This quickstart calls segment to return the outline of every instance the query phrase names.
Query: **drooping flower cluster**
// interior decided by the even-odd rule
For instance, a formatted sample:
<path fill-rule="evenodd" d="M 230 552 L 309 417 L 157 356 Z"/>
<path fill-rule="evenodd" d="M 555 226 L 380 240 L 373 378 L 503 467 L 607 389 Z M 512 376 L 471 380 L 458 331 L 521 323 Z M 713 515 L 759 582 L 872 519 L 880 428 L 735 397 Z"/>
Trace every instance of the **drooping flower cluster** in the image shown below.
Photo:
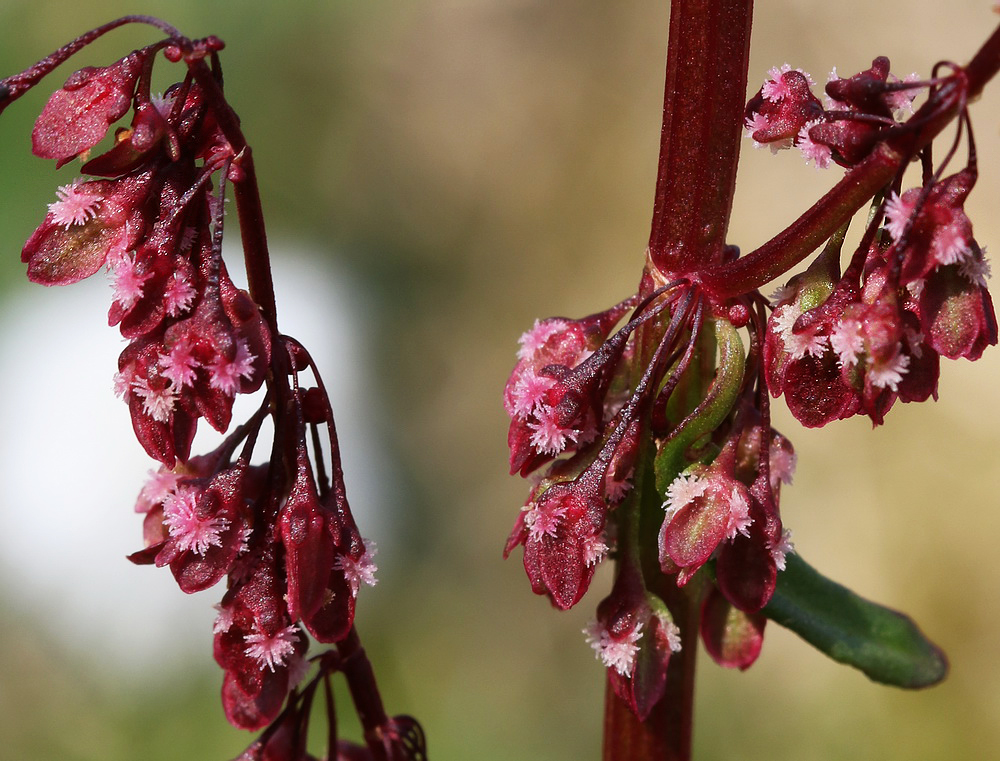
<path fill-rule="evenodd" d="M 511 417 L 511 471 L 526 474 L 565 452 L 571 456 L 553 461 L 530 495 L 507 542 L 506 555 L 519 545 L 524 546 L 524 565 L 534 592 L 547 595 L 558 608 L 570 608 L 583 597 L 599 564 L 611 552 L 619 562 L 618 578 L 610 596 L 599 606 L 597 619 L 586 634 L 607 668 L 614 690 L 643 718 L 662 694 L 669 656 L 681 648 L 680 633 L 652 579 L 644 577 L 637 539 L 641 494 L 631 499 L 637 472 L 655 480 L 668 506 L 659 534 L 660 569 L 684 587 L 702 565 L 714 557 L 723 599 L 743 616 L 755 615 L 769 600 L 788 545 L 777 511 L 778 482 L 789 479 L 794 458 L 788 442 L 770 429 L 757 359 L 748 369 L 737 330 L 725 315 L 706 318 L 707 302 L 697 288 L 682 278 L 656 287 L 648 276 L 639 295 L 603 313 L 576 321 L 562 318 L 542 321 L 522 337 L 518 363 L 508 381 L 504 402 Z M 567 434 L 557 445 L 542 451 L 531 435 L 547 405 L 560 411 L 551 417 Z M 719 343 L 724 369 L 711 378 L 697 376 L 705 353 Z M 747 299 L 736 311 L 759 327 L 764 325 L 763 305 Z M 681 474 L 694 443 L 704 447 L 694 466 Z M 631 319 L 614 334 L 610 331 L 628 306 L 634 306 Z M 544 378 L 544 393 L 534 400 L 530 395 L 538 377 Z M 643 443 L 650 438 L 657 444 L 655 453 Z M 705 636 L 715 636 L 717 631 L 706 623 Z M 716 443 L 701 441 L 715 430 Z M 691 407 L 695 392 L 705 396 Z"/>
<path fill-rule="evenodd" d="M 23 73 L 0 82 L 0 111 L 81 47 L 107 31 L 130 21 L 152 23 L 169 36 L 108 66 L 79 70 L 51 97 L 37 120 L 32 138 L 34 154 L 64 164 L 80 157 L 84 176 L 58 188 L 57 199 L 22 249 L 30 280 L 47 285 L 66 285 L 107 269 L 112 279 L 113 299 L 108 318 L 129 342 L 119 360 L 114 389 L 127 402 L 138 441 L 160 465 L 139 495 L 135 510 L 143 515 L 144 548 L 129 557 L 134 563 L 169 566 L 181 590 L 192 594 L 228 580 L 215 625 L 214 657 L 224 672 L 222 698 L 228 721 L 245 730 L 272 726 L 244 758 L 307 759 L 304 734 L 286 748 L 280 740 L 293 724 L 304 731 L 315 687 L 339 669 L 348 674 L 356 700 L 363 700 L 368 744 L 384 759 L 422 758 L 422 735 L 412 719 L 386 717 L 352 623 L 360 585 L 375 585 L 374 545 L 361 538 L 346 498 L 332 411 L 316 367 L 303 346 L 277 331 L 258 196 L 248 147 L 222 91 L 218 38 L 191 41 L 156 19 L 129 17 L 92 31 Z M 254 297 L 234 286 L 221 255 L 226 188 L 234 186 Z M 259 410 L 210 454 L 191 457 L 191 446 L 200 418 L 222 433 L 230 428 L 234 396 L 258 391 L 267 384 Z M 153 63 L 161 50 L 169 61 L 185 63 L 185 78 L 158 97 L 149 92 Z M 275 440 L 265 463 L 251 463 L 258 437 L 266 418 L 272 418 Z M 328 653 L 306 661 L 310 636 L 320 643 L 336 643 L 342 659 Z M 117 129 L 111 146 L 91 159 L 111 125 L 131 113 L 131 125 Z M 342 745 L 343 757 L 370 757 L 367 749 Z M 320 668 L 304 688 L 298 687 L 314 663 Z M 321 433 L 326 429 L 330 461 L 325 461 Z M 336 722 L 330 721 L 331 747 L 336 745 Z M 314 387 L 299 385 L 306 373 L 312 376 Z M 332 693 L 326 690 L 329 712 L 333 712 Z"/>
<path fill-rule="evenodd" d="M 936 397 L 940 357 L 978 359 L 986 347 L 997 343 L 997 323 L 986 281 L 989 269 L 982 249 L 975 240 L 963 204 L 977 177 L 973 158 L 968 167 L 950 177 L 929 180 L 925 186 L 889 196 L 877 216 L 885 221 L 880 230 L 873 224 L 843 275 L 838 275 L 839 243 L 820 256 L 806 273 L 793 279 L 779 294 L 768 325 L 765 352 L 769 386 L 776 395 L 784 393 L 790 410 L 806 426 L 821 426 L 833 420 L 865 413 L 878 425 L 897 399 L 907 402 Z"/>

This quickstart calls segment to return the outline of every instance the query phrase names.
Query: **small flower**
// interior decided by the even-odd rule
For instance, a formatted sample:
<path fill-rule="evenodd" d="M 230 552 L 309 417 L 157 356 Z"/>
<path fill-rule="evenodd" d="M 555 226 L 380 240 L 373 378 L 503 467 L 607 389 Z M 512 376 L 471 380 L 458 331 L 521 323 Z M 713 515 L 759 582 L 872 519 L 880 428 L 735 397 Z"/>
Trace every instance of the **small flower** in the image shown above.
<path fill-rule="evenodd" d="M 535 412 L 536 421 L 528 423 L 528 428 L 533 432 L 530 439 L 531 443 L 538 452 L 545 455 L 556 455 L 565 450 L 568 444 L 577 442 L 581 431 L 561 426 L 558 422 L 558 410 L 551 406 L 542 404 Z"/>
<path fill-rule="evenodd" d="M 232 625 L 234 618 L 234 609 L 230 606 L 223 606 L 221 603 L 214 606 L 218 613 L 213 625 L 213 633 L 218 634 L 228 632 Z"/>
<path fill-rule="evenodd" d="M 194 357 L 192 344 L 188 339 L 184 338 L 175 343 L 168 353 L 161 356 L 159 360 L 162 375 L 167 378 L 178 388 L 192 385 L 196 377 L 196 370 L 200 364 Z"/>
<path fill-rule="evenodd" d="M 128 366 L 122 370 L 117 372 L 113 377 L 113 392 L 116 397 L 124 399 L 126 394 L 129 392 L 135 379 L 134 367 Z"/>
<path fill-rule="evenodd" d="M 875 361 L 873 357 L 869 359 L 868 376 L 873 386 L 880 388 L 888 388 L 893 392 L 898 392 L 898 386 L 907 370 L 910 362 L 910 356 L 898 352 L 884 362 Z"/>
<path fill-rule="evenodd" d="M 588 567 L 595 566 L 602 560 L 609 550 L 608 546 L 603 540 L 602 536 L 593 536 L 584 541 L 584 561 Z"/>
<path fill-rule="evenodd" d="M 818 170 L 828 168 L 832 157 L 832 150 L 829 146 L 813 141 L 809 134 L 809 130 L 814 126 L 821 123 L 821 120 L 815 120 L 804 125 L 797 136 L 796 145 L 805 159 L 807 164 L 811 161 Z"/>
<path fill-rule="evenodd" d="M 775 431 L 769 451 L 769 466 L 772 490 L 777 490 L 779 483 L 791 484 L 797 463 L 797 456 L 789 440 Z"/>
<path fill-rule="evenodd" d="M 235 395 L 239 388 L 239 378 L 250 378 L 254 370 L 252 364 L 256 357 L 250 353 L 245 341 L 239 340 L 234 358 L 230 360 L 223 355 L 219 354 L 208 368 L 209 370 L 211 387 L 217 389 L 230 396 Z"/>
<path fill-rule="evenodd" d="M 370 540 L 364 540 L 364 552 L 356 561 L 348 555 L 340 555 L 334 561 L 334 568 L 342 571 L 348 581 L 353 595 L 357 595 L 362 582 L 369 586 L 375 586 L 377 582 L 375 575 L 378 569 L 372 558 L 378 552 L 375 543 Z"/>
<path fill-rule="evenodd" d="M 730 500 L 730 508 L 729 521 L 726 532 L 727 538 L 731 540 L 735 538 L 738 533 L 749 537 L 748 528 L 753 521 L 749 513 L 749 503 L 742 491 L 734 487 L 731 493 Z"/>
<path fill-rule="evenodd" d="M 917 87 L 887 92 L 885 97 L 897 120 L 914 113 L 913 102 L 923 88 Z M 920 82 L 920 76 L 916 73 L 912 73 L 902 80 L 892 74 L 888 75 L 887 81 L 894 84 L 901 83 Z"/>
<path fill-rule="evenodd" d="M 544 320 L 536 320 L 532 328 L 521 335 L 519 339 L 520 348 L 518 352 L 518 359 L 524 360 L 532 358 L 546 343 L 552 337 L 558 333 L 566 330 L 570 326 L 567 321 L 556 318 Z"/>
<path fill-rule="evenodd" d="M 555 387 L 557 380 L 548 376 L 539 374 L 529 368 L 520 377 L 514 385 L 511 395 L 514 416 L 520 419 L 525 419 L 543 404 L 548 391 Z"/>
<path fill-rule="evenodd" d="M 190 551 L 197 555 L 204 555 L 211 546 L 222 546 L 220 535 L 230 525 L 227 519 L 214 516 L 200 517 L 197 510 L 197 504 L 201 491 L 191 487 L 182 487 L 167 498 L 164 504 L 164 523 L 168 528 L 170 536 L 175 540 L 180 551 Z"/>
<path fill-rule="evenodd" d="M 885 203 L 885 228 L 895 240 L 899 240 L 902 236 L 907 223 L 915 210 L 920 191 L 912 188 L 901 196 L 893 192 Z"/>
<path fill-rule="evenodd" d="M 770 553 L 775 565 L 779 571 L 784 571 L 786 567 L 786 555 L 795 552 L 794 545 L 792 541 L 792 531 L 789 529 L 784 529 L 780 540 L 777 544 L 770 548 Z"/>
<path fill-rule="evenodd" d="M 164 294 L 166 311 L 169 316 L 175 317 L 185 312 L 191 307 L 196 295 L 196 291 L 193 285 L 179 272 L 174 272 L 167 285 Z"/>
<path fill-rule="evenodd" d="M 136 377 L 131 384 L 132 392 L 143 400 L 143 412 L 157 422 L 165 423 L 169 421 L 173 412 L 179 391 L 173 384 L 155 384 L 160 387 L 151 386 L 148 378 Z"/>
<path fill-rule="evenodd" d="M 255 631 L 245 636 L 244 640 L 248 646 L 244 651 L 246 655 L 256 660 L 262 670 L 266 667 L 273 673 L 276 666 L 282 666 L 295 649 L 295 644 L 298 639 L 298 630 L 296 626 L 292 625 L 279 630 L 273 635 L 268 635 L 255 627 Z"/>
<path fill-rule="evenodd" d="M 800 359 L 806 356 L 820 357 L 825 353 L 828 342 L 827 336 L 821 335 L 816 332 L 822 327 L 818 325 L 811 326 L 800 332 L 796 332 L 792 329 L 803 312 L 798 303 L 791 303 L 775 310 L 772 316 L 773 328 L 783 341 L 785 349 L 793 359 Z"/>
<path fill-rule="evenodd" d="M 680 652 L 682 649 L 682 644 L 679 627 L 672 622 L 666 622 L 663 626 L 665 639 L 671 652 Z"/>
<path fill-rule="evenodd" d="M 137 267 L 135 254 L 124 253 L 109 257 L 109 263 L 113 276 L 114 300 L 120 304 L 124 309 L 129 309 L 143 296 L 145 283 L 152 277 L 152 272 L 140 272 Z"/>
<path fill-rule="evenodd" d="M 973 256 L 962 259 L 959 264 L 959 271 L 960 275 L 975 285 L 985 288 L 987 284 L 987 279 L 991 277 L 991 268 L 989 262 L 983 257 L 977 257 Z M 984 256 L 987 248 L 983 246 L 980 251 Z"/>
<path fill-rule="evenodd" d="M 177 491 L 182 475 L 162 466 L 158 469 L 149 471 L 149 478 L 141 491 L 135 508 L 136 512 L 143 513 L 147 512 L 155 506 L 161 504 Z"/>
<path fill-rule="evenodd" d="M 836 324 L 830 336 L 830 345 L 837 355 L 842 368 L 850 368 L 858 363 L 858 359 L 864 350 L 864 340 L 861 321 L 847 317 Z"/>
<path fill-rule="evenodd" d="M 666 519 L 667 521 L 682 508 L 704 494 L 708 488 L 708 482 L 702 479 L 697 474 L 680 474 L 667 488 L 667 498 L 663 506 L 667 514 Z"/>
<path fill-rule="evenodd" d="M 637 623 L 634 628 L 624 632 L 622 636 L 617 638 L 604 626 L 598 620 L 594 620 L 582 631 L 587 637 L 588 644 L 594 649 L 596 657 L 600 659 L 606 667 L 612 668 L 621 676 L 631 676 L 639 649 L 638 643 L 642 636 L 642 622 Z"/>
<path fill-rule="evenodd" d="M 567 510 L 566 506 L 556 503 L 533 503 L 528 504 L 524 520 L 525 525 L 528 529 L 529 538 L 534 541 L 540 541 L 543 536 L 555 537 L 560 519 L 564 517 Z"/>
<path fill-rule="evenodd" d="M 97 208 L 103 199 L 101 195 L 88 192 L 83 189 L 84 185 L 79 179 L 68 185 L 60 186 L 57 190 L 58 200 L 49 205 L 49 210 L 53 217 L 54 224 L 61 225 L 65 229 L 77 225 L 82 225 L 96 216 Z"/>

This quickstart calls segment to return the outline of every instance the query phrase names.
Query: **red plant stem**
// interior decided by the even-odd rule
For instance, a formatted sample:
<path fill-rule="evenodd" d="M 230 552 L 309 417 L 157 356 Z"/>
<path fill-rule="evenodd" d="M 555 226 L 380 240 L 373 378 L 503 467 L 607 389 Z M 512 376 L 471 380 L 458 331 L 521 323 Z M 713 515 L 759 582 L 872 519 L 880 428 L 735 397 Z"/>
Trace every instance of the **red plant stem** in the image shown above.
<path fill-rule="evenodd" d="M 234 194 L 240 223 L 240 229 L 250 294 L 260 308 L 274 335 L 277 336 L 276 307 L 264 219 L 251 150 L 239 126 L 239 121 L 226 100 L 214 75 L 202 59 L 191 64 L 192 74 L 210 101 L 216 105 L 215 115 L 226 138 L 237 155 L 233 162 L 241 169 L 242 177 L 233 181 Z"/>
<path fill-rule="evenodd" d="M 697 275 L 703 286 L 716 300 L 737 296 L 760 287 L 797 264 L 818 247 L 848 220 L 903 168 L 906 162 L 936 137 L 955 118 L 960 102 L 955 93 L 942 88 L 910 120 L 916 123 L 927 120 L 919 129 L 901 134 L 882 143 L 869 157 L 853 168 L 822 198 L 787 228 L 762 246 L 734 262 L 713 268 Z M 1000 71 L 1000 27 L 983 45 L 964 70 L 967 90 L 966 100 L 971 101 L 979 95 L 986 83 Z"/>
<path fill-rule="evenodd" d="M 753 0 L 672 0 L 671 7 L 661 145 L 649 247 L 651 261 L 663 273 L 687 273 L 704 267 L 706 263 L 719 260 L 724 245 L 735 186 L 746 87 Z"/>
<path fill-rule="evenodd" d="M 734 191 L 746 87 L 753 2 L 749 0 L 671 0 L 661 145 L 649 245 L 649 259 L 664 280 L 700 270 L 722 258 Z M 640 722 L 609 686 L 606 694 L 603 761 L 686 761 L 690 760 L 699 596 L 692 589 L 681 590 L 661 576 L 656 557 L 645 557 L 656 542 L 646 540 L 650 531 L 643 531 L 643 574 L 666 603 L 686 646 L 669 660 L 665 693 L 644 722 Z M 643 523 L 651 522 L 649 503 L 642 499 Z M 639 339 L 649 351 L 648 340 Z"/>
<path fill-rule="evenodd" d="M 381 732 L 388 720 L 376 684 L 373 669 L 361 644 L 356 629 L 352 626 L 348 635 L 345 639 L 336 644 L 341 658 L 341 670 L 347 682 L 349 690 L 363 728 L 366 742 L 376 761 L 386 758 L 385 749 Z"/>
<path fill-rule="evenodd" d="M 113 20 L 78 37 L 24 71 L 5 80 L 0 88 L 0 111 L 36 84 L 49 73 L 79 51 L 110 31 L 131 23 L 151 24 L 172 38 L 180 38 L 181 34 L 176 28 L 155 17 L 143 15 L 130 15 Z"/>

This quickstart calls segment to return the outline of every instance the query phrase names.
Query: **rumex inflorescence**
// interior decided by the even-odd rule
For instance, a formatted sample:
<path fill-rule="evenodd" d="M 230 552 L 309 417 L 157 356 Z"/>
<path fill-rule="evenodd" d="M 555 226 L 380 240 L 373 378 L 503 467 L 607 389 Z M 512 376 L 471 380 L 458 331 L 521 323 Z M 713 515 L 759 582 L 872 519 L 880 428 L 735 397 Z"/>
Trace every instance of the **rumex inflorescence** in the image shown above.
<path fill-rule="evenodd" d="M 812 77 L 787 65 L 775 68 L 745 109 L 745 130 L 756 146 L 797 147 L 815 166 L 857 168 L 873 157 L 897 168 L 894 177 L 840 215 L 836 230 L 805 272 L 794 276 L 769 300 L 757 290 L 775 273 L 775 260 L 794 265 L 807 253 L 785 254 L 780 238 L 744 259 L 730 245 L 691 268 L 688 253 L 672 268 L 669 252 L 649 253 L 637 294 L 606 311 L 581 319 L 543 319 L 522 336 L 518 360 L 505 389 L 511 472 L 526 476 L 546 464 L 516 522 L 505 553 L 521 544 L 531 588 L 565 610 L 579 602 L 604 558 L 617 560 L 614 585 L 586 632 L 616 692 L 642 720 L 663 693 L 669 657 L 683 646 L 669 604 L 683 587 L 700 606 L 700 634 L 711 656 L 722 665 L 747 668 L 760 653 L 767 605 L 793 546 L 779 515 L 780 486 L 791 481 L 796 458 L 790 443 L 770 423 L 769 396 L 784 396 L 793 415 L 809 427 L 863 413 L 879 425 L 895 401 L 922 401 L 937 394 L 939 357 L 976 359 L 997 340 L 997 324 L 986 282 L 989 268 L 963 207 L 978 175 L 963 68 L 942 63 L 929 80 L 893 77 L 883 56 L 867 70 L 847 78 L 830 75 L 824 103 L 812 93 Z M 851 217 L 865 199 L 872 206 L 857 249 L 841 273 L 841 254 Z M 927 133 L 956 112 L 958 133 L 943 159 L 935 163 Z M 903 173 L 911 160 L 920 162 L 921 186 L 903 191 Z M 964 136 L 968 153 L 965 167 L 944 175 Z M 923 92 L 927 103 L 914 113 L 913 102 Z"/>
<path fill-rule="evenodd" d="M 327 757 L 393 759 L 424 757 L 423 735 L 413 719 L 384 715 L 371 670 L 352 624 L 359 586 L 375 584 L 374 544 L 361 537 L 347 501 L 332 410 L 316 365 L 304 347 L 277 329 L 262 220 L 250 152 L 223 92 L 218 38 L 190 40 L 156 18 L 128 17 L 91 31 L 19 75 L 0 82 L 0 110 L 99 35 L 131 21 L 151 23 L 168 36 L 107 66 L 81 69 L 50 97 L 32 131 L 34 154 L 64 164 L 81 157 L 85 176 L 59 188 L 46 216 L 24 246 L 22 257 L 31 280 L 47 285 L 69 285 L 107 268 L 114 292 L 108 319 L 129 342 L 119 359 L 113 386 L 128 406 L 136 436 L 148 454 L 160 463 L 139 495 L 135 510 L 143 515 L 144 548 L 129 557 L 135 563 L 169 567 L 183 592 L 197 592 L 228 580 L 215 625 L 214 656 L 224 671 L 222 698 L 227 717 L 237 728 L 266 730 L 241 759 L 304 759 L 311 703 L 319 685 L 323 683 L 330 729 Z M 367 748 L 337 740 L 329 678 L 337 670 L 346 674 L 365 723 Z M 229 185 L 234 188 L 250 281 L 250 294 L 234 285 L 221 254 L 226 198 Z M 266 387 L 258 410 L 209 454 L 191 456 L 192 443 L 200 419 L 221 433 L 230 430 L 235 395 L 258 392 Z M 169 61 L 185 64 L 185 77 L 158 96 L 149 90 L 153 65 L 161 51 Z M 270 419 L 275 437 L 264 462 L 253 461 L 264 421 Z M 116 129 L 111 146 L 91 158 L 112 125 L 131 114 L 130 124 Z M 309 637 L 336 645 L 338 649 L 308 659 Z"/>

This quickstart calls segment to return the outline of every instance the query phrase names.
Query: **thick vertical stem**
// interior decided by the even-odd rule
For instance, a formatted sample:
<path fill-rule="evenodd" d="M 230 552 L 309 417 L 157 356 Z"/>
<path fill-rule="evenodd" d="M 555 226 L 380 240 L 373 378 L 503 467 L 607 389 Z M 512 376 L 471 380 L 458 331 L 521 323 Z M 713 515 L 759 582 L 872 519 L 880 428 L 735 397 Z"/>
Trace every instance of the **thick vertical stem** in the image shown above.
<path fill-rule="evenodd" d="M 649 248 L 652 263 L 663 273 L 686 273 L 721 259 L 735 185 L 746 88 L 753 0 L 672 0 L 671 8 L 661 148 Z"/>

